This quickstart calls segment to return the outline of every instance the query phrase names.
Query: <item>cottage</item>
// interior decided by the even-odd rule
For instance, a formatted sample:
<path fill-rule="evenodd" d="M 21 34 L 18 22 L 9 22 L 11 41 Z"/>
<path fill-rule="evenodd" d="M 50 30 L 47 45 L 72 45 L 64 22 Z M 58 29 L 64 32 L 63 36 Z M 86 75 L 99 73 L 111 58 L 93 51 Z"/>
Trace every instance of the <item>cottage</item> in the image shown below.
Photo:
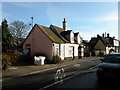
<path fill-rule="evenodd" d="M 119 40 L 115 39 L 115 37 L 110 37 L 108 32 L 107 37 L 106 34 L 103 33 L 102 36 L 98 35 L 96 36 L 98 37 L 91 38 L 90 43 L 90 51 L 92 52 L 92 56 L 93 55 L 105 54 L 103 55 L 108 54 L 112 52 L 119 52 Z"/>
<path fill-rule="evenodd" d="M 47 57 L 47 59 L 51 61 L 53 57 L 53 56 L 58 55 L 63 60 L 68 58 L 72 58 L 73 59 L 82 57 L 84 55 L 83 52 L 83 47 L 81 47 L 82 45 L 82 40 L 79 33 L 75 33 L 71 30 L 67 30 L 67 22 L 64 18 L 63 24 L 63 28 L 58 27 L 54 25 L 50 25 L 50 27 L 46 27 L 41 25 L 35 24 L 34 26 L 26 38 L 23 44 L 23 50 L 28 50 L 31 56 L 35 55 L 37 53 L 44 53 Z"/>

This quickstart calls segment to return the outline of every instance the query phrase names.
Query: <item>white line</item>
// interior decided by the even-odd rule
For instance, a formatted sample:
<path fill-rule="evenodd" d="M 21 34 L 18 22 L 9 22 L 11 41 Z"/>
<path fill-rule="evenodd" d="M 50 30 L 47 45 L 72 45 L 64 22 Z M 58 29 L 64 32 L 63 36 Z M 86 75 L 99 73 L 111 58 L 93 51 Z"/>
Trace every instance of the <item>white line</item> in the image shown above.
<path fill-rule="evenodd" d="M 89 70 L 96 68 L 97 66 L 97 65 L 92 67 L 88 69 L 91 69 Z"/>
<path fill-rule="evenodd" d="M 76 64 L 73 66 L 78 67 L 80 66 L 80 64 Z"/>
<path fill-rule="evenodd" d="M 37 90 L 42 90 L 54 85 L 60 82 L 61 81 L 56 81 L 58 82 L 55 82 L 44 87 L 40 89 Z"/>

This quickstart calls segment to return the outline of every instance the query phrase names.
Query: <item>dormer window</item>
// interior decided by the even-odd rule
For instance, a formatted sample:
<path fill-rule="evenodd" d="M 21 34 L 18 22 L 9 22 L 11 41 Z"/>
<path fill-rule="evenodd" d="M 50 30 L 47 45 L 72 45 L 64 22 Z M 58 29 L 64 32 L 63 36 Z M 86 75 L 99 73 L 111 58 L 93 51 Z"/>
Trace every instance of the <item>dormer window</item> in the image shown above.
<path fill-rule="evenodd" d="M 70 37 L 70 42 L 73 43 L 74 43 L 74 34 L 71 30 Z"/>
<path fill-rule="evenodd" d="M 82 38 L 80 36 L 79 32 L 75 33 L 74 32 L 74 37 L 75 41 L 79 44 L 82 42 Z"/>

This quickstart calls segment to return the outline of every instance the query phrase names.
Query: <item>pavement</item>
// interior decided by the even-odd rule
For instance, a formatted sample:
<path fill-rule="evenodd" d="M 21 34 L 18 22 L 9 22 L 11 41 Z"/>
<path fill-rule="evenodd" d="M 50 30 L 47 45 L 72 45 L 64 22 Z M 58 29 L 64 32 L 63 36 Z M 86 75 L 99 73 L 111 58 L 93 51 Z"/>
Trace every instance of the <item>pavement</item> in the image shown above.
<path fill-rule="evenodd" d="M 49 70 L 50 70 L 63 67 L 70 66 L 83 62 L 84 62 L 97 59 L 101 57 L 83 57 L 82 59 L 70 60 L 65 60 L 61 63 L 57 64 L 52 64 L 38 65 L 34 65 L 20 66 L 12 66 L 8 68 L 8 69 L 4 71 L 0 71 L 1 74 L 2 72 L 2 81 L 7 79 L 16 78 L 14 77 L 24 76 L 28 75 L 35 74 Z"/>

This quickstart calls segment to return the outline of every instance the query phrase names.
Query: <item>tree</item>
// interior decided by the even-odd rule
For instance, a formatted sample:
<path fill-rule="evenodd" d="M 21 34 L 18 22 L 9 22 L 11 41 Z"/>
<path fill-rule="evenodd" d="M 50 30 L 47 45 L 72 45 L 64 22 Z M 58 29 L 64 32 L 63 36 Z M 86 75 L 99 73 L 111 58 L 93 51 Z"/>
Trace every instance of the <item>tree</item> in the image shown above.
<path fill-rule="evenodd" d="M 8 23 L 6 19 L 4 19 L 2 23 L 2 51 L 5 52 L 6 52 L 11 49 L 13 45 L 12 40 L 12 36 L 10 32 L 9 33 Z"/>
<path fill-rule="evenodd" d="M 28 25 L 21 21 L 15 21 L 11 23 L 9 29 L 10 27 L 10 31 L 13 36 L 19 38 L 24 38 L 26 36 L 28 29 L 29 31 L 29 26 Z"/>
<path fill-rule="evenodd" d="M 22 50 L 22 44 L 24 40 L 25 36 L 26 38 L 27 32 L 29 29 L 29 25 L 28 25 L 21 21 L 13 21 L 10 25 L 9 27 L 10 31 L 11 35 L 12 34 L 14 41 L 14 43 L 16 50 Z"/>

